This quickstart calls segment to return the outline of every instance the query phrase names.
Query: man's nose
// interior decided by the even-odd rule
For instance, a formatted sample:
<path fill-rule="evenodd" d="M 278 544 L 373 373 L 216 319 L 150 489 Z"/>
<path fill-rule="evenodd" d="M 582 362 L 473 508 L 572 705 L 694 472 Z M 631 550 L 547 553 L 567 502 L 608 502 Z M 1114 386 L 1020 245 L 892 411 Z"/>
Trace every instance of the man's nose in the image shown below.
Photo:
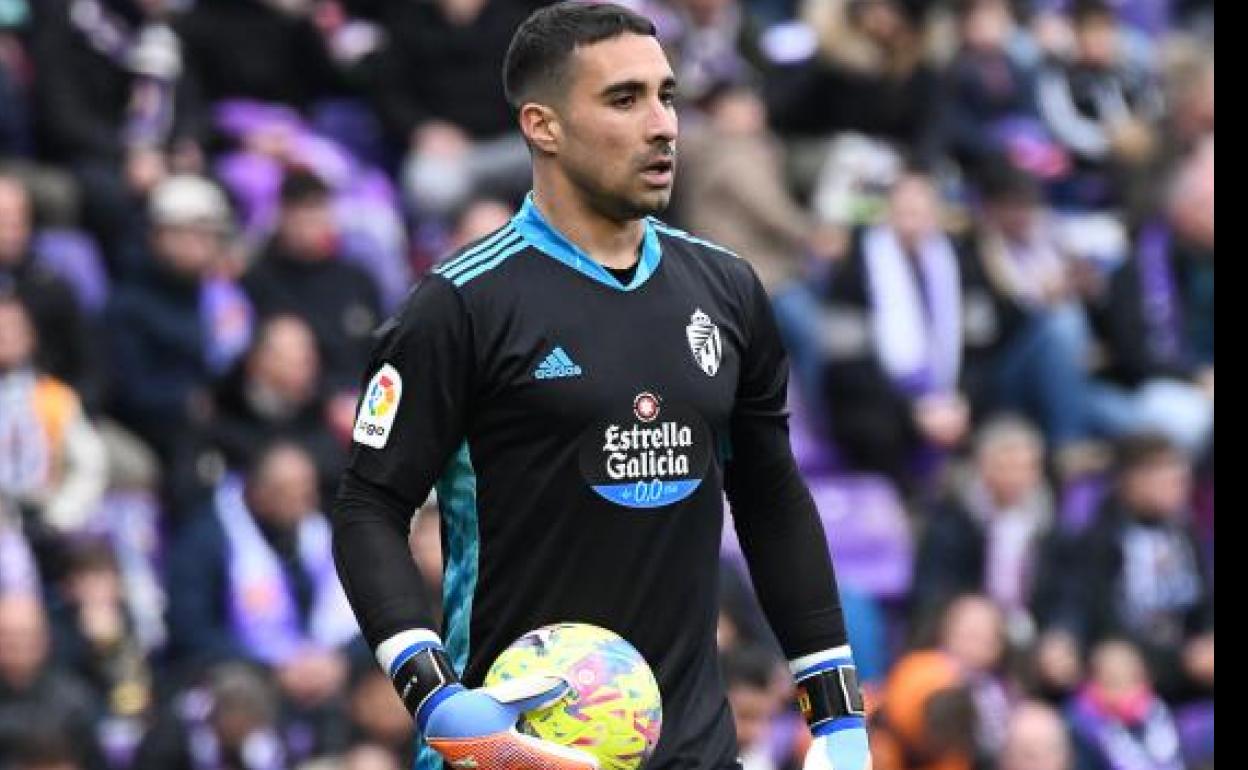
<path fill-rule="evenodd" d="M 674 109 L 662 100 L 657 98 L 652 101 L 652 105 L 647 117 L 647 139 L 652 142 L 662 141 L 671 142 L 678 137 L 678 119 Z"/>

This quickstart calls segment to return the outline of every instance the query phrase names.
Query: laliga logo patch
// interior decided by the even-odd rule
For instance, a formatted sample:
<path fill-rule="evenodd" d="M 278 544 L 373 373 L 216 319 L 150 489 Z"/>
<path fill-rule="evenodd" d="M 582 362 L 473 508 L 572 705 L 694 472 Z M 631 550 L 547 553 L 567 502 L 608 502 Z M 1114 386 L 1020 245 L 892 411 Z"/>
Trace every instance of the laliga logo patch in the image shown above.
<path fill-rule="evenodd" d="M 701 484 L 710 462 L 711 432 L 697 411 L 680 405 L 664 404 L 659 396 L 643 391 L 633 399 L 631 410 L 622 410 L 613 418 L 592 426 L 581 438 L 580 465 L 582 474 L 592 489 L 604 499 L 626 508 L 651 509 L 670 505 L 691 496 Z"/>
<path fill-rule="evenodd" d="M 354 442 L 379 450 L 386 446 L 402 394 L 402 380 L 396 369 L 391 364 L 386 364 L 374 375 L 367 388 L 361 403 L 353 433 Z"/>
<path fill-rule="evenodd" d="M 714 377 L 719 369 L 722 358 L 722 342 L 720 332 L 717 326 L 711 321 L 710 317 L 699 308 L 692 314 L 690 323 L 686 329 L 687 338 L 695 361 L 702 370 L 710 377 Z"/>

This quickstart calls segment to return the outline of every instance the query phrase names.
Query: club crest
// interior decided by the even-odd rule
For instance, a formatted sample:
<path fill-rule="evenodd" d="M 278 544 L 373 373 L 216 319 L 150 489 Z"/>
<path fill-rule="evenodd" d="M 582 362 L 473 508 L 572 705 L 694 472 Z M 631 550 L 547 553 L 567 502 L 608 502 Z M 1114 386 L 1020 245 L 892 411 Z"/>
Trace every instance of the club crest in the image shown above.
<path fill-rule="evenodd" d="M 719 329 L 701 309 L 697 309 L 692 315 L 690 324 L 686 328 L 687 337 L 695 362 L 708 376 L 714 377 L 719 369 L 722 357 L 722 342 Z"/>

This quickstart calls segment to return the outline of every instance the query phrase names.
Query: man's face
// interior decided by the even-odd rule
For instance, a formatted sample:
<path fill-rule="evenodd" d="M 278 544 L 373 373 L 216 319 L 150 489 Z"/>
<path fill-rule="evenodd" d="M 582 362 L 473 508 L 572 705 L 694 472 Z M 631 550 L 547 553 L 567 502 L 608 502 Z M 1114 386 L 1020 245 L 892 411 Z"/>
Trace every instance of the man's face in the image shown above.
<path fill-rule="evenodd" d="M 248 371 L 252 380 L 263 385 L 291 405 L 303 405 L 314 397 L 320 372 L 320 364 L 315 338 L 306 324 L 295 318 L 277 318 L 270 321 L 262 343 L 248 361 Z"/>
<path fill-rule="evenodd" d="M 776 699 L 771 691 L 739 684 L 730 688 L 729 699 L 733 714 L 739 743 L 743 749 L 749 749 L 765 738 L 770 725 L 778 710 Z"/>
<path fill-rule="evenodd" d="M 1060 717 L 1045 707 L 1028 705 L 1024 707 L 1011 718 L 1005 745 L 1001 758 L 1001 770 L 1069 770 L 1071 762 L 1069 740 Z"/>
<path fill-rule="evenodd" d="M 1099 16 L 1086 19 L 1077 31 L 1078 59 L 1085 65 L 1100 69 L 1109 69 L 1116 63 L 1118 55 L 1118 33 L 1116 23 L 1112 16 Z"/>
<path fill-rule="evenodd" d="M 10 181 L 0 180 L 0 267 L 16 265 L 25 255 L 29 244 L 31 232 L 31 213 L 28 197 L 21 187 Z"/>
<path fill-rule="evenodd" d="M 938 203 L 935 191 L 927 180 L 921 177 L 911 176 L 902 178 L 895 187 L 890 198 L 890 220 L 899 237 L 908 248 L 913 247 L 938 231 L 940 224 Z"/>
<path fill-rule="evenodd" d="M 250 489 L 250 501 L 254 515 L 271 526 L 286 529 L 295 527 L 318 506 L 316 469 L 306 454 L 299 450 L 283 449 L 275 452 L 259 470 L 259 477 L 253 480 Z"/>
<path fill-rule="evenodd" d="M 14 301 L 0 302 L 0 373 L 25 365 L 31 360 L 35 350 L 35 334 L 25 308 Z"/>
<path fill-rule="evenodd" d="M 284 248 L 292 257 L 307 261 L 317 261 L 331 257 L 334 253 L 337 231 L 329 198 L 317 198 L 297 203 L 289 204 L 283 209 L 279 226 L 279 237 Z"/>
<path fill-rule="evenodd" d="M 1030 440 L 1020 438 L 1002 443 L 988 451 L 984 451 L 979 458 L 980 476 L 998 506 L 1007 507 L 1021 503 L 1037 488 L 1041 480 L 1043 454 Z"/>
<path fill-rule="evenodd" d="M 207 276 L 223 254 L 223 241 L 218 231 L 208 226 L 188 224 L 158 226 L 153 232 L 153 247 L 159 259 L 177 274 L 188 278 L 201 279 Z"/>
<path fill-rule="evenodd" d="M 568 179 L 583 193 L 589 206 L 602 215 L 619 221 L 636 219 L 663 211 L 670 201 L 675 170 L 675 149 L 678 127 L 674 103 L 675 78 L 658 41 L 651 37 L 627 34 L 578 49 L 573 55 L 569 92 L 557 108 L 560 129 L 556 160 Z"/>
<path fill-rule="evenodd" d="M 1192 485 L 1190 468 L 1183 458 L 1176 454 L 1158 458 L 1129 472 L 1125 480 L 1125 494 L 1128 504 L 1136 515 L 1149 520 L 1162 520 L 1178 518 L 1183 512 L 1190 498 Z"/>
<path fill-rule="evenodd" d="M 36 598 L 15 596 L 0 601 L 0 680 L 20 688 L 27 686 L 34 680 L 46 660 L 48 649 L 48 641 L 43 609 Z"/>

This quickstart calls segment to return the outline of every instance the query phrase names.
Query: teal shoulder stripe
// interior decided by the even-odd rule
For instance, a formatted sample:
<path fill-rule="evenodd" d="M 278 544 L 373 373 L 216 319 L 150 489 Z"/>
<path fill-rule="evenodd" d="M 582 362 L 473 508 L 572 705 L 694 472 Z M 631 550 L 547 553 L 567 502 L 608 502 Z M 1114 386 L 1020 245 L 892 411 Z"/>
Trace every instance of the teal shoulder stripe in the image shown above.
<path fill-rule="evenodd" d="M 454 268 L 470 257 L 494 246 L 501 240 L 515 232 L 513 225 L 509 223 L 474 246 L 446 260 L 435 268 L 435 272 L 443 272 Z"/>
<path fill-rule="evenodd" d="M 687 232 L 673 227 L 653 218 L 648 219 L 656 230 L 667 235 L 674 237 L 724 253 L 735 258 L 741 258 L 736 253 L 720 245 L 704 239 L 694 236 Z"/>
<path fill-rule="evenodd" d="M 471 268 L 449 277 L 457 287 L 461 287 L 482 274 L 496 268 L 513 255 L 525 249 L 529 246 L 528 242 L 523 239 L 501 250 L 484 257 L 489 261 L 480 262 Z"/>
<path fill-rule="evenodd" d="M 487 247 L 480 247 L 466 254 L 461 258 L 456 260 L 455 264 L 446 267 L 440 272 L 443 276 L 453 281 L 457 276 L 490 259 L 502 250 L 518 242 L 523 242 L 523 237 L 517 232 L 512 230 Z"/>

